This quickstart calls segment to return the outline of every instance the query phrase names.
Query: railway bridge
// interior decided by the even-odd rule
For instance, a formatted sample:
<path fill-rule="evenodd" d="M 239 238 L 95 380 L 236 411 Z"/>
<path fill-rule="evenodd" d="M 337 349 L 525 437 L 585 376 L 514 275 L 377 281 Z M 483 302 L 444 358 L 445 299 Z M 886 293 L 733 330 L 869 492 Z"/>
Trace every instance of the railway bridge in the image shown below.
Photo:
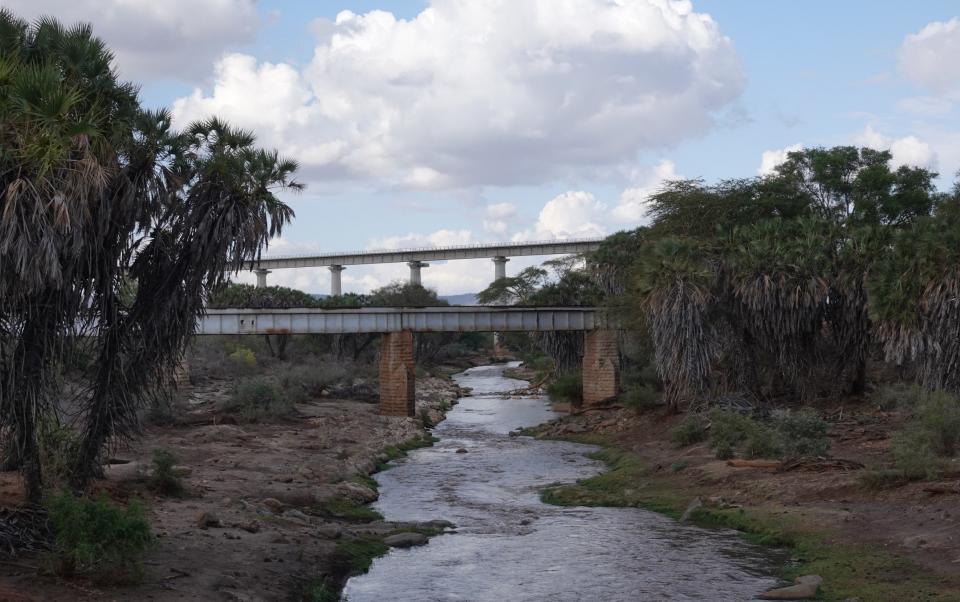
<path fill-rule="evenodd" d="M 198 324 L 197 335 L 318 334 L 352 334 L 381 333 L 379 373 L 380 377 L 380 414 L 394 416 L 413 416 L 415 412 L 415 375 L 413 334 L 419 332 L 512 332 L 583 331 L 585 335 L 583 362 L 583 399 L 586 406 L 600 405 L 618 394 L 620 370 L 616 331 L 607 322 L 606 316 L 596 308 L 572 307 L 452 307 L 334 309 L 210 309 Z"/>

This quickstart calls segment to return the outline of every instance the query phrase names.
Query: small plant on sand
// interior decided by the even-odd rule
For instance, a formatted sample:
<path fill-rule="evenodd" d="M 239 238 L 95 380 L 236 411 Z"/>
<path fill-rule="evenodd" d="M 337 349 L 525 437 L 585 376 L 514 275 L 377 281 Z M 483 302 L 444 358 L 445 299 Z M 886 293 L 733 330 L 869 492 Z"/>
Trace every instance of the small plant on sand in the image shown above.
<path fill-rule="evenodd" d="M 142 506 L 134 500 L 124 509 L 109 502 L 104 492 L 95 498 L 79 497 L 65 491 L 49 499 L 47 506 L 54 536 L 53 546 L 48 558 L 50 570 L 61 576 L 86 575 L 101 583 L 136 583 L 142 578 L 142 560 L 144 555 L 156 542 Z"/>
<path fill-rule="evenodd" d="M 426 407 L 420 409 L 418 417 L 422 427 L 425 429 L 430 429 L 435 426 L 430 416 L 430 412 Z"/>
<path fill-rule="evenodd" d="M 737 412 L 714 409 L 709 414 L 710 423 L 709 446 L 714 452 L 718 459 L 731 459 L 740 445 L 744 443 L 756 426 L 750 418 Z"/>
<path fill-rule="evenodd" d="M 267 416 L 282 416 L 289 415 L 293 410 L 293 404 L 289 399 L 282 395 L 281 391 L 270 381 L 262 378 L 250 378 L 240 382 L 236 387 L 229 403 L 224 406 L 225 410 L 239 415 L 243 420 L 254 421 Z"/>
<path fill-rule="evenodd" d="M 54 415 L 48 414 L 41 418 L 38 429 L 38 441 L 41 469 L 47 480 L 49 486 L 54 489 L 66 486 L 75 460 L 79 452 L 81 440 L 76 431 L 71 427 L 61 423 Z"/>
<path fill-rule="evenodd" d="M 811 410 L 803 410 L 796 412 L 782 411 L 776 413 L 771 423 L 765 424 L 737 412 L 716 409 L 710 412 L 710 428 L 709 445 L 715 451 L 717 458 L 726 459 L 733 457 L 740 450 L 747 458 L 793 458 L 805 456 L 823 456 L 829 452 L 829 440 L 827 436 L 827 424 Z"/>
<path fill-rule="evenodd" d="M 704 416 L 700 414 L 692 413 L 686 416 L 682 422 L 670 431 L 671 439 L 674 445 L 679 448 L 686 447 L 704 441 L 707 437 L 707 430 L 708 422 Z"/>
<path fill-rule="evenodd" d="M 161 495 L 172 497 L 182 497 L 185 493 L 185 487 L 175 468 L 177 458 L 167 449 L 155 449 L 153 456 L 153 468 L 147 484 L 149 489 Z"/>
<path fill-rule="evenodd" d="M 891 445 L 895 468 L 907 480 L 937 479 L 941 475 L 946 465 L 946 459 L 955 456 L 960 449 L 960 400 L 951 394 L 941 391 L 918 393 L 912 418 L 903 431 L 894 435 Z"/>

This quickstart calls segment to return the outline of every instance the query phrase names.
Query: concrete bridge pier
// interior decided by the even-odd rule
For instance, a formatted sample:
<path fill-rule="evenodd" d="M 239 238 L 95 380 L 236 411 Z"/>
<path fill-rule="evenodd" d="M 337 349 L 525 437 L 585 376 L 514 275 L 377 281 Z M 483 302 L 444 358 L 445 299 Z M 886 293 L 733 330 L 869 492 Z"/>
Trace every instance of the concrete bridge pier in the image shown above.
<path fill-rule="evenodd" d="M 254 270 L 257 280 L 256 288 L 263 288 L 267 287 L 267 276 L 271 271 L 263 268 Z"/>
<path fill-rule="evenodd" d="M 415 373 L 413 332 L 408 330 L 382 334 L 381 340 L 379 370 L 380 401 L 379 410 L 380 415 L 411 417 L 415 415 Z"/>
<path fill-rule="evenodd" d="M 410 269 L 410 275 L 409 284 L 422 285 L 421 274 L 421 268 L 429 267 L 428 263 L 420 261 L 409 261 L 408 265 Z"/>
<path fill-rule="evenodd" d="M 583 386 L 583 403 L 585 407 L 601 405 L 618 396 L 620 373 L 617 330 L 588 330 L 584 334 L 584 350 L 582 370 Z"/>
<path fill-rule="evenodd" d="M 332 265 L 327 267 L 331 273 L 331 296 L 338 296 L 342 295 L 342 291 L 341 272 L 347 269 L 341 265 Z"/>
<path fill-rule="evenodd" d="M 506 264 L 509 260 L 509 258 L 502 256 L 497 256 L 492 259 L 495 266 L 495 277 L 494 281 L 502 279 L 506 277 Z"/>

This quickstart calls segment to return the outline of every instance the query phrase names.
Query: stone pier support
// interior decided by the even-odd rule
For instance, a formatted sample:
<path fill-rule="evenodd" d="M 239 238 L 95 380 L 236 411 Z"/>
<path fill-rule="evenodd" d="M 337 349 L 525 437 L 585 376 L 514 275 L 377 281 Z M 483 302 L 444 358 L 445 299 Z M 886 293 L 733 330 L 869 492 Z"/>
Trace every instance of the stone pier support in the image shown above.
<path fill-rule="evenodd" d="M 264 269 L 258 269 L 254 271 L 257 277 L 257 281 L 256 288 L 263 288 L 267 287 L 267 276 L 270 272 L 270 270 Z"/>
<path fill-rule="evenodd" d="M 585 332 L 584 337 L 584 351 L 582 372 L 583 380 L 583 403 L 585 407 L 600 405 L 616 397 L 619 392 L 619 383 L 620 371 L 618 347 L 618 338 L 616 330 L 594 330 Z"/>
<path fill-rule="evenodd" d="M 383 334 L 381 340 L 379 373 L 380 399 L 379 414 L 389 416 L 415 416 L 415 375 L 413 334 L 410 330 Z"/>
<path fill-rule="evenodd" d="M 347 269 L 341 265 L 332 265 L 328 267 L 331 273 L 331 296 L 338 296 L 342 295 L 342 291 L 341 272 Z"/>
<path fill-rule="evenodd" d="M 495 266 L 495 281 L 502 279 L 506 277 L 506 263 L 510 260 L 506 257 L 502 256 L 497 256 L 492 259 Z"/>
<path fill-rule="evenodd" d="M 421 268 L 429 267 L 429 264 L 421 261 L 412 261 L 407 263 L 410 269 L 410 278 L 409 280 L 410 284 L 420 285 L 422 284 L 421 277 Z"/>

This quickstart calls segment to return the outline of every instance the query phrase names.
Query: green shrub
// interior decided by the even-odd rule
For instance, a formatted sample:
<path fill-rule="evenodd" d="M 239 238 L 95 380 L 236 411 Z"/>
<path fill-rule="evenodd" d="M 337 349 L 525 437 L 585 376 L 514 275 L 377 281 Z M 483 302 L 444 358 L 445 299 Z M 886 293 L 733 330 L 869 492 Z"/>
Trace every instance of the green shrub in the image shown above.
<path fill-rule="evenodd" d="M 704 441 L 707 437 L 707 421 L 703 415 L 690 413 L 686 416 L 682 422 L 670 431 L 671 439 L 675 447 L 682 448 Z"/>
<path fill-rule="evenodd" d="M 681 471 L 685 469 L 689 466 L 689 462 L 686 460 L 680 460 L 671 464 L 671 471 L 675 473 Z"/>
<path fill-rule="evenodd" d="M 547 390 L 548 394 L 552 400 L 559 402 L 565 402 L 574 405 L 579 405 L 582 401 L 582 391 L 583 387 L 581 375 L 573 373 L 558 376 L 548 385 Z"/>
<path fill-rule="evenodd" d="M 785 411 L 777 413 L 774 418 L 774 427 L 778 433 L 777 442 L 781 455 L 786 458 L 793 458 L 807 456 L 825 456 L 829 451 L 830 443 L 827 435 L 828 425 L 817 413 L 809 409 L 804 409 L 794 412 Z"/>
<path fill-rule="evenodd" d="M 640 411 L 648 410 L 656 408 L 662 405 L 662 396 L 655 386 L 648 384 L 630 386 L 620 397 L 621 402 L 627 407 Z"/>
<path fill-rule="evenodd" d="M 257 363 L 256 357 L 253 351 L 249 348 L 241 345 L 236 348 L 228 357 L 234 368 L 241 373 L 252 368 L 256 367 Z"/>
<path fill-rule="evenodd" d="M 73 469 L 75 460 L 78 456 L 81 443 L 80 437 L 72 427 L 62 424 L 55 416 L 48 414 L 41 418 L 38 428 L 38 444 L 41 469 L 46 485 L 53 489 L 58 489 L 67 485 Z"/>
<path fill-rule="evenodd" d="M 429 429 L 433 428 L 434 424 L 430 416 L 429 410 L 425 407 L 420 409 L 419 414 L 419 418 L 421 425 L 424 429 Z"/>
<path fill-rule="evenodd" d="M 934 450 L 934 445 L 927 432 L 917 428 L 910 428 L 895 435 L 891 443 L 891 451 L 893 455 L 896 469 L 903 473 L 906 478 L 911 480 L 936 479 L 939 475 L 943 467 L 943 461 Z"/>
<path fill-rule="evenodd" d="M 295 402 L 301 402 L 320 397 L 323 392 L 347 377 L 347 371 L 344 366 L 334 363 L 318 363 L 322 360 L 317 359 L 318 365 L 301 365 L 295 366 L 289 365 L 275 369 L 272 373 L 277 377 L 280 387 L 287 398 Z"/>
<path fill-rule="evenodd" d="M 944 457 L 953 457 L 960 449 L 960 399 L 944 391 L 925 392 L 919 399 L 910 428 L 920 430 L 929 441 L 930 448 L 936 455 Z"/>
<path fill-rule="evenodd" d="M 243 419 L 249 421 L 254 421 L 266 416 L 282 416 L 289 415 L 293 409 L 293 403 L 281 393 L 277 387 L 268 380 L 261 378 L 251 378 L 240 382 L 234 390 L 231 401 L 223 408 L 228 411 L 236 413 Z"/>
<path fill-rule="evenodd" d="M 716 457 L 720 459 L 732 458 L 736 451 L 746 440 L 756 425 L 749 417 L 733 411 L 714 409 L 709 413 L 710 425 L 710 432 L 708 442 L 710 448 L 714 450 Z"/>
<path fill-rule="evenodd" d="M 783 456 L 783 450 L 779 441 L 778 432 L 764 425 L 754 423 L 747 435 L 743 448 L 744 456 L 748 458 L 761 458 L 765 459 L 772 458 L 778 458 Z"/>
<path fill-rule="evenodd" d="M 910 383 L 896 383 L 881 386 L 873 396 L 874 401 L 878 409 L 886 411 L 890 411 L 902 409 L 910 409 L 916 406 L 922 395 L 922 390 L 918 385 Z"/>
<path fill-rule="evenodd" d="M 60 575 L 89 575 L 99 582 L 112 583 L 129 583 L 139 581 L 142 577 L 142 560 L 144 555 L 156 542 L 142 506 L 134 500 L 125 509 L 111 504 L 103 493 L 97 498 L 82 497 L 78 498 L 65 491 L 49 499 L 47 506 L 54 536 L 53 547 L 49 557 L 53 570 Z"/>
<path fill-rule="evenodd" d="M 304 602 L 339 602 L 341 598 L 338 587 L 332 584 L 326 579 L 312 579 L 305 585 L 300 599 Z"/>
<path fill-rule="evenodd" d="M 148 481 L 148 488 L 162 495 L 173 497 L 182 497 L 185 493 L 185 487 L 175 469 L 177 458 L 169 451 L 165 449 L 155 449 L 153 456 L 153 469 Z"/>

